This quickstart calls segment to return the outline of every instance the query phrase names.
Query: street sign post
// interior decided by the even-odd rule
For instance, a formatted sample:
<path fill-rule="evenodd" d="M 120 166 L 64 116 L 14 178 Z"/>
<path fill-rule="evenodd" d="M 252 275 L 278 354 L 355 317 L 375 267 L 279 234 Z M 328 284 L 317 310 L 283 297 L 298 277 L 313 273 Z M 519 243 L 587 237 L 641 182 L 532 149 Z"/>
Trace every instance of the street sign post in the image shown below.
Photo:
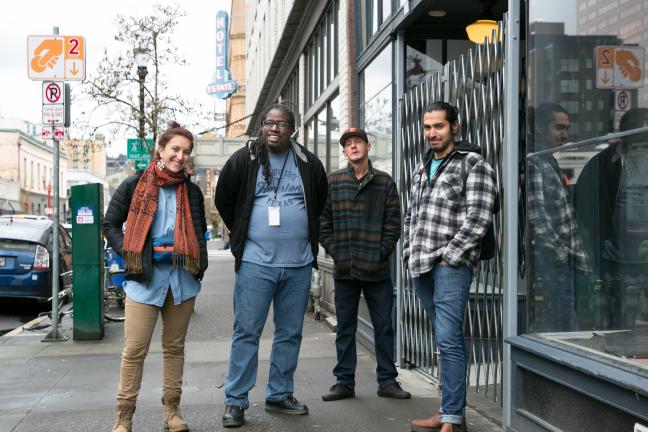
<path fill-rule="evenodd" d="M 142 170 L 146 168 L 150 162 L 150 155 L 149 150 L 153 145 L 153 139 L 147 139 L 143 143 L 141 139 L 127 139 L 127 159 L 134 162 L 134 166 L 136 170 Z"/>
<path fill-rule="evenodd" d="M 68 36 L 48 35 L 42 36 L 30 35 L 27 40 L 28 58 L 28 77 L 33 80 L 50 80 L 81 81 L 85 79 L 85 38 L 81 36 Z"/>

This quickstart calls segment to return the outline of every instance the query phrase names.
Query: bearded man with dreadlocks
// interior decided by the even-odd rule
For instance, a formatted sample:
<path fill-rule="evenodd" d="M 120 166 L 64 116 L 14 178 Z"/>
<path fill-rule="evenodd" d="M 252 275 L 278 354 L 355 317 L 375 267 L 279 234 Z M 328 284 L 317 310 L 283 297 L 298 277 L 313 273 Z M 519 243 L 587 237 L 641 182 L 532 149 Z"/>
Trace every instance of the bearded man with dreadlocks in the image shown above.
<path fill-rule="evenodd" d="M 164 427 L 171 432 L 189 431 L 188 424 L 183 418 L 179 406 L 182 390 L 185 338 L 194 304 L 208 262 L 205 237 L 206 225 L 203 194 L 198 186 L 190 181 L 186 169 L 194 144 L 194 138 L 191 132 L 172 121 L 168 129 L 159 136 L 157 157 L 144 171 L 139 171 L 123 181 L 111 199 L 103 223 L 103 232 L 109 244 L 124 260 L 126 270 L 124 343 L 117 400 L 117 414 L 112 432 L 131 432 L 132 418 L 142 379 L 144 363 L 158 316 L 162 317 L 163 378 L 162 398 Z M 121 230 L 126 221 L 126 232 Z"/>
<path fill-rule="evenodd" d="M 236 427 L 244 424 L 244 412 L 249 406 L 248 393 L 255 385 L 257 373 L 259 340 L 271 305 L 273 305 L 275 327 L 268 382 L 265 392 L 265 410 L 270 412 L 303 415 L 308 413 L 308 408 L 294 397 L 293 379 L 297 365 L 302 335 L 303 322 L 308 300 L 312 268 L 317 264 L 319 217 L 326 201 L 328 185 L 325 170 L 318 158 L 291 138 L 295 128 L 295 115 L 283 105 L 277 104 L 269 107 L 262 118 L 261 135 L 233 154 L 222 169 L 216 186 L 215 203 L 224 222 L 230 231 L 230 247 L 235 259 L 236 279 L 234 289 L 234 324 L 228 374 L 225 384 L 225 411 L 222 418 L 223 427 Z"/>

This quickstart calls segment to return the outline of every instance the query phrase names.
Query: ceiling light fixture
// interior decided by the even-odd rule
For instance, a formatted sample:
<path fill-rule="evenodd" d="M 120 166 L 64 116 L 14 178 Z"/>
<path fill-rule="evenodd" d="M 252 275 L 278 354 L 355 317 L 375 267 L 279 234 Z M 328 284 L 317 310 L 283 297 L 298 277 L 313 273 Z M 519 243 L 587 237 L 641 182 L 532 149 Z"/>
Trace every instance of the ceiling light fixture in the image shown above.
<path fill-rule="evenodd" d="M 493 20 L 483 19 L 479 19 L 466 27 L 466 30 L 469 40 L 477 44 L 483 44 L 486 38 L 490 44 L 492 41 L 492 36 L 494 31 L 496 40 L 499 38 L 498 23 Z"/>

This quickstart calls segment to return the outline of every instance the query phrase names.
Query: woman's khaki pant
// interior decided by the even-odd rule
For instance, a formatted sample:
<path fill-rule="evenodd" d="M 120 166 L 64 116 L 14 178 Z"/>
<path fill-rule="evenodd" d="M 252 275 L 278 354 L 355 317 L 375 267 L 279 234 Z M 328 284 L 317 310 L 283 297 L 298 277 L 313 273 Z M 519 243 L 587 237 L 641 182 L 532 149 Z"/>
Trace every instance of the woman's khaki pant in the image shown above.
<path fill-rule="evenodd" d="M 162 308 L 155 306 L 138 303 L 127 298 L 125 304 L 125 316 L 124 329 L 125 339 L 120 372 L 120 379 L 117 400 L 120 404 L 135 404 L 141 385 L 144 361 L 148 352 L 152 336 L 159 313 L 162 317 L 163 380 L 163 397 L 168 398 L 180 397 L 182 392 L 182 380 L 183 374 L 185 338 L 195 301 L 195 297 L 185 301 L 179 305 L 174 305 L 170 288 Z"/>

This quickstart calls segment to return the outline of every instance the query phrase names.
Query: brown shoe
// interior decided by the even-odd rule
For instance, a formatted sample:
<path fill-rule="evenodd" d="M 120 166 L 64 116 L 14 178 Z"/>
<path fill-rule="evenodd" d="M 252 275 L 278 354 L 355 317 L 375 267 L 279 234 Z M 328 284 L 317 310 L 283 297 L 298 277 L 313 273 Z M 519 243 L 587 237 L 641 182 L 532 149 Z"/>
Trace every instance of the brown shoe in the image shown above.
<path fill-rule="evenodd" d="M 180 401 L 180 397 L 162 397 L 163 410 L 164 426 L 169 432 L 183 432 L 190 431 L 187 422 L 183 419 L 181 410 L 179 406 Z"/>
<path fill-rule="evenodd" d="M 135 403 L 123 403 L 118 403 L 116 411 L 116 418 L 113 427 L 112 432 L 131 432 L 132 428 L 132 420 L 133 414 L 135 410 Z"/>
<path fill-rule="evenodd" d="M 439 412 L 432 417 L 425 419 L 412 420 L 410 428 L 410 432 L 468 432 L 466 421 L 464 416 L 461 425 L 455 425 L 448 423 L 441 423 L 441 413 Z"/>
<path fill-rule="evenodd" d="M 412 432 L 437 432 L 442 427 L 441 418 L 441 413 L 438 413 L 433 416 L 429 418 L 425 419 L 419 419 L 411 421 L 410 430 Z"/>

